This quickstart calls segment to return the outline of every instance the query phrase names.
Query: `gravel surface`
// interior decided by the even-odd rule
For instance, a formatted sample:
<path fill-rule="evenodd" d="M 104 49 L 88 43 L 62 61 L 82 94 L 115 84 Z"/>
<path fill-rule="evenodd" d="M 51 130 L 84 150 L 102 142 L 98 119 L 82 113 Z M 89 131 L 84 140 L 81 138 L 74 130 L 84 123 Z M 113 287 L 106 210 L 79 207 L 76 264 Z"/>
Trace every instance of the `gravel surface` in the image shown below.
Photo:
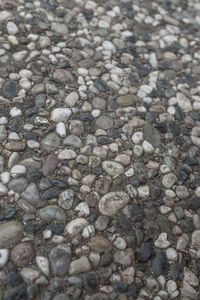
<path fill-rule="evenodd" d="M 150 300 L 174 299 L 181 300 L 200 299 L 200 84 L 200 4 L 198 0 L 93 0 L 0 0 L 0 300 L 115 300 Z"/>

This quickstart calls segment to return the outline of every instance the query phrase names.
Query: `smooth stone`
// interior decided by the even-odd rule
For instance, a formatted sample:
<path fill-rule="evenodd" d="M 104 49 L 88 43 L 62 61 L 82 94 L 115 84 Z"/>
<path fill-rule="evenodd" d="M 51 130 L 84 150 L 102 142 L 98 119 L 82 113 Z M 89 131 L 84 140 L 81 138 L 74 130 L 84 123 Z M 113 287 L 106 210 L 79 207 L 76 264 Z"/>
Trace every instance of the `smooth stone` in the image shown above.
<path fill-rule="evenodd" d="M 70 160 L 76 158 L 76 154 L 75 151 L 74 151 L 70 149 L 64 149 L 66 150 L 61 150 L 63 151 L 59 152 L 58 157 L 58 159 L 63 160 Z"/>
<path fill-rule="evenodd" d="M 115 252 L 114 257 L 115 262 L 116 262 L 126 267 L 130 266 L 130 265 L 134 264 L 135 261 L 134 252 L 132 249 L 129 248 L 125 250 L 119 250 Z"/>
<path fill-rule="evenodd" d="M 129 195 L 123 192 L 110 192 L 102 197 L 100 200 L 99 205 L 99 209 L 102 214 L 108 216 L 115 216 L 118 210 L 125 206 L 129 201 Z"/>
<path fill-rule="evenodd" d="M 91 270 L 91 266 L 89 261 L 87 257 L 86 256 L 82 256 L 82 257 L 78 259 L 71 262 L 69 270 L 69 274 L 72 275 L 88 272 Z"/>
<path fill-rule="evenodd" d="M 19 141 L 15 140 L 11 140 L 11 141 L 6 143 L 5 148 L 10 151 L 14 151 L 19 152 L 24 151 L 26 147 L 26 143 Z"/>
<path fill-rule="evenodd" d="M 70 300 L 69 296 L 65 294 L 61 294 L 54 296 L 53 300 Z"/>
<path fill-rule="evenodd" d="M 31 171 L 28 171 L 27 174 L 27 178 L 30 183 L 32 183 L 37 182 L 40 178 L 41 180 L 42 174 L 42 172 L 40 171 L 35 170 Z"/>
<path fill-rule="evenodd" d="M 8 260 L 9 256 L 9 252 L 8 249 L 0 249 L 0 268 L 3 268 L 6 264 Z"/>
<path fill-rule="evenodd" d="M 116 162 L 110 161 L 105 161 L 102 163 L 102 167 L 105 172 L 112 177 L 115 178 L 124 173 L 124 167 L 120 164 Z"/>
<path fill-rule="evenodd" d="M 80 234 L 84 228 L 88 226 L 89 222 L 86 219 L 82 218 L 77 218 L 71 221 L 66 225 L 65 230 L 66 234 L 70 235 L 71 236 L 75 236 Z"/>
<path fill-rule="evenodd" d="M 152 249 L 151 245 L 143 243 L 140 247 L 136 253 L 137 257 L 137 260 L 140 262 L 147 262 L 151 257 L 152 253 Z"/>
<path fill-rule="evenodd" d="M 170 243 L 167 239 L 167 233 L 161 233 L 158 237 L 156 241 L 154 243 L 155 247 L 159 248 L 164 249 L 170 246 Z"/>
<path fill-rule="evenodd" d="M 184 233 L 189 233 L 193 232 L 195 228 L 194 229 L 193 219 L 191 218 L 186 218 L 180 221 L 180 227 Z"/>
<path fill-rule="evenodd" d="M 113 247 L 111 242 L 105 238 L 101 236 L 92 236 L 90 240 L 89 245 L 93 250 L 99 253 L 103 253 L 111 251 Z"/>
<path fill-rule="evenodd" d="M 84 281 L 84 286 L 86 290 L 90 293 L 93 293 L 98 292 L 99 288 L 99 277 L 97 273 L 93 272 L 90 272 L 85 276 Z"/>
<path fill-rule="evenodd" d="M 36 256 L 36 263 L 38 267 L 44 275 L 49 276 L 50 270 L 49 266 L 49 262 L 47 258 L 43 256 Z"/>
<path fill-rule="evenodd" d="M 36 207 L 38 203 L 39 199 L 39 195 L 37 187 L 35 183 L 30 183 L 27 187 L 25 191 L 22 194 L 22 198 L 32 205 L 32 206 Z"/>
<path fill-rule="evenodd" d="M 57 198 L 59 196 L 60 192 L 60 191 L 57 190 L 52 188 L 53 189 L 49 189 L 44 192 L 43 193 L 41 196 L 41 200 L 49 200 L 55 198 Z"/>
<path fill-rule="evenodd" d="M 28 242 L 24 242 L 19 244 L 11 251 L 11 259 L 18 267 L 22 267 L 27 266 L 32 259 L 33 259 L 34 255 L 34 249 L 32 244 Z"/>
<path fill-rule="evenodd" d="M 198 295 L 199 296 L 197 292 L 188 282 L 184 280 L 183 283 L 181 290 L 182 296 L 182 297 L 186 297 L 186 299 L 198 299 Z"/>
<path fill-rule="evenodd" d="M 22 269 L 21 268 L 20 274 L 25 282 L 28 283 L 32 282 L 33 281 L 37 278 L 39 277 L 39 271 L 35 269 L 27 267 L 26 267 Z"/>
<path fill-rule="evenodd" d="M 49 154 L 43 164 L 43 172 L 44 176 L 51 176 L 54 174 L 54 170 L 55 171 L 59 161 L 56 155 L 52 154 Z"/>
<path fill-rule="evenodd" d="M 163 186 L 168 189 L 169 189 L 177 182 L 177 178 L 173 173 L 169 173 L 169 174 L 164 175 L 162 181 Z"/>
<path fill-rule="evenodd" d="M 125 107 L 127 106 L 131 106 L 137 103 L 138 102 L 138 98 L 134 95 L 132 95 L 128 94 L 130 95 L 121 96 L 117 98 L 117 101 L 116 101 L 118 105 Z"/>
<path fill-rule="evenodd" d="M 152 124 L 149 124 L 144 126 L 144 134 L 145 140 L 146 140 L 152 145 L 155 147 L 159 147 L 161 143 L 160 133 L 159 132 Z"/>
<path fill-rule="evenodd" d="M 15 97 L 17 95 L 18 85 L 16 81 L 8 80 L 4 85 L 2 91 L 3 96 L 4 96 L 9 99 L 11 99 Z"/>
<path fill-rule="evenodd" d="M 71 146 L 75 148 L 80 148 L 82 146 L 82 142 L 80 138 L 78 136 L 74 135 L 69 135 L 71 136 L 66 137 L 63 142 L 63 144 L 67 146 Z"/>
<path fill-rule="evenodd" d="M 192 248 L 196 249 L 200 248 L 200 230 L 196 230 L 192 233 L 191 246 Z"/>
<path fill-rule="evenodd" d="M 13 299 L 18 300 L 16 299 L 24 300 L 28 300 L 29 296 L 27 292 L 27 286 L 23 283 L 24 284 L 20 284 L 16 287 L 12 289 L 5 292 L 5 296 L 4 296 L 3 300 L 15 300 Z"/>
<path fill-rule="evenodd" d="M 183 111 L 184 112 L 186 113 L 191 111 L 192 110 L 192 106 L 190 101 L 189 100 L 185 95 L 181 93 L 177 93 L 176 100 L 177 98 L 177 102 L 180 107 Z"/>
<path fill-rule="evenodd" d="M 96 123 L 96 126 L 102 129 L 106 130 L 114 127 L 114 122 L 112 118 L 106 115 L 103 115 L 101 116 L 97 119 L 95 123 Z"/>
<path fill-rule="evenodd" d="M 1 183 L 0 184 L 0 195 L 7 195 L 8 191 L 7 187 Z"/>
<path fill-rule="evenodd" d="M 11 245 L 17 242 L 22 239 L 23 233 L 23 226 L 19 222 L 13 221 L 9 221 L 11 222 L 7 222 L 0 225 L 0 247 L 10 246 Z"/>
<path fill-rule="evenodd" d="M 8 185 L 9 189 L 13 190 L 18 193 L 20 193 L 24 191 L 28 184 L 27 180 L 24 178 L 17 178 L 12 180 L 11 180 Z"/>
<path fill-rule="evenodd" d="M 152 265 L 152 269 L 153 273 L 157 276 L 159 276 L 165 273 L 167 268 L 166 269 L 167 265 L 167 262 L 166 257 L 163 251 L 159 249 L 156 249 L 155 252 L 155 258 L 153 260 Z"/>
<path fill-rule="evenodd" d="M 71 189 L 67 189 L 61 193 L 58 201 L 60 207 L 61 207 L 67 210 L 71 209 L 73 204 L 74 198 L 74 191 Z"/>
<path fill-rule="evenodd" d="M 62 276 L 67 274 L 68 273 L 71 260 L 71 254 L 63 247 L 60 246 L 53 248 L 50 253 L 50 262 L 51 270 L 54 276 Z"/>
<path fill-rule="evenodd" d="M 51 113 L 51 120 L 55 122 L 66 122 L 70 117 L 72 113 L 70 109 L 66 108 L 58 108 L 54 109 Z"/>
<path fill-rule="evenodd" d="M 177 281 L 180 275 L 181 269 L 181 265 L 177 263 L 174 263 L 170 265 L 170 275 L 172 279 L 176 281 L 176 279 Z"/>
<path fill-rule="evenodd" d="M 55 186 L 60 189 L 64 189 L 68 187 L 68 184 L 64 181 L 58 178 L 53 178 L 52 180 L 51 178 L 51 183 Z"/>
<path fill-rule="evenodd" d="M 2 142 L 7 138 L 7 134 L 6 127 L 4 125 L 0 125 L 0 142 Z"/>
<path fill-rule="evenodd" d="M 39 210 L 39 214 L 42 220 L 49 222 L 57 220 L 55 221 L 57 221 L 61 223 L 65 223 L 66 221 L 66 216 L 64 211 L 63 210 L 63 209 L 56 205 L 49 205 Z"/>
<path fill-rule="evenodd" d="M 49 134 L 42 139 L 41 144 L 44 150 L 46 150 L 48 152 L 54 151 L 59 146 L 60 142 L 60 138 L 55 133 L 51 133 Z"/>

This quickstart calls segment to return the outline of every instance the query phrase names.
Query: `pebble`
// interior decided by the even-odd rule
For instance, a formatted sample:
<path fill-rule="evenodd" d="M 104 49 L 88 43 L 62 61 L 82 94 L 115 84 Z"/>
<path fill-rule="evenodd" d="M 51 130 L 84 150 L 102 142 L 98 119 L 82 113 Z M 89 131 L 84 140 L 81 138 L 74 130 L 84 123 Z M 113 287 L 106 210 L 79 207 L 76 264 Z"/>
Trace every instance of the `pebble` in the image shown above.
<path fill-rule="evenodd" d="M 70 263 L 69 274 L 72 275 L 88 272 L 91 270 L 91 266 L 89 261 L 87 257 L 86 256 L 82 256 L 82 257 L 78 259 L 73 261 Z"/>
<path fill-rule="evenodd" d="M 0 268 L 3 268 L 7 263 L 9 257 L 9 253 L 8 249 L 0 249 Z"/>
<path fill-rule="evenodd" d="M 125 206 L 129 201 L 129 195 L 123 192 L 110 192 L 102 197 L 100 200 L 99 205 L 99 209 L 102 214 L 108 216 L 115 216 L 118 210 Z"/>
<path fill-rule="evenodd" d="M 89 224 L 87 220 L 83 218 L 77 218 L 71 221 L 66 225 L 65 230 L 66 234 L 67 234 L 73 237 L 74 236 L 75 236 L 81 233 L 82 230 Z"/>
<path fill-rule="evenodd" d="M 49 224 L 52 221 L 57 221 L 59 223 L 65 223 L 66 221 L 66 216 L 64 211 L 63 210 L 63 209 L 56 205 L 49 205 L 45 207 L 40 209 L 39 212 L 39 214 L 42 220 L 47 221 Z"/>
<path fill-rule="evenodd" d="M 32 259 L 33 259 L 34 253 L 34 249 L 32 244 L 28 242 L 24 242 L 19 244 L 11 251 L 11 260 L 19 267 L 23 267 L 27 266 Z"/>
<path fill-rule="evenodd" d="M 69 270 L 70 266 L 71 258 L 71 254 L 64 248 L 66 247 L 59 246 L 58 247 L 52 248 L 52 249 L 49 256 L 51 270 L 55 277 L 56 276 L 62 276 L 67 274 Z"/>
<path fill-rule="evenodd" d="M 57 123 L 60 122 L 65 122 L 70 118 L 71 114 L 71 110 L 67 108 L 57 108 L 53 110 L 51 114 L 51 120 Z"/>
<path fill-rule="evenodd" d="M 0 225 L 0 246 L 2 247 L 9 246 L 17 242 L 22 239 L 23 233 L 23 227 L 19 222 L 13 221 L 9 221 L 11 222 L 7 222 Z"/>
<path fill-rule="evenodd" d="M 103 170 L 109 175 L 114 178 L 115 178 L 124 173 L 124 167 L 120 164 L 116 162 L 110 161 L 104 161 L 102 164 Z"/>
<path fill-rule="evenodd" d="M 47 258 L 42 256 L 36 256 L 36 263 L 38 267 L 44 275 L 49 276 L 50 271 L 49 266 L 49 262 Z"/>

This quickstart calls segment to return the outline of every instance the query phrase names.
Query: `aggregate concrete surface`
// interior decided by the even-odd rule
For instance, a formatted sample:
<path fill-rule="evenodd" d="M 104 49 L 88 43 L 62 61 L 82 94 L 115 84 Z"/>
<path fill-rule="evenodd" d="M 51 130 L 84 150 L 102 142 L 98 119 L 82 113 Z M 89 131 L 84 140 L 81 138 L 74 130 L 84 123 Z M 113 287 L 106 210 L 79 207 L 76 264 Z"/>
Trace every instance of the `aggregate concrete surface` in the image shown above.
<path fill-rule="evenodd" d="M 200 22 L 200 2 L 196 0 L 92 0 L 0 0 L 0 300 L 110 300 L 114 299 L 125 300 L 200 299 L 199 287 L 200 271 Z"/>

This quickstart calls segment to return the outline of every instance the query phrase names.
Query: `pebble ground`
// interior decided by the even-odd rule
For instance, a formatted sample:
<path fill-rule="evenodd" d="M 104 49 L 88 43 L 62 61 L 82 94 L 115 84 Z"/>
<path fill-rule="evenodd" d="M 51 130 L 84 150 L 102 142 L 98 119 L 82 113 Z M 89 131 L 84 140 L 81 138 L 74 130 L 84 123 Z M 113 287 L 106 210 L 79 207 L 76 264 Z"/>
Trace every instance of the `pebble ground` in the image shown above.
<path fill-rule="evenodd" d="M 200 275 L 200 80 L 200 5 L 199 0 L 162 0 L 158 1 L 140 0 L 98 0 L 94 1 L 80 0 L 0 0 L 0 300 L 115 300 L 150 300 L 174 299 L 181 300 L 200 299 L 199 283 Z"/>

